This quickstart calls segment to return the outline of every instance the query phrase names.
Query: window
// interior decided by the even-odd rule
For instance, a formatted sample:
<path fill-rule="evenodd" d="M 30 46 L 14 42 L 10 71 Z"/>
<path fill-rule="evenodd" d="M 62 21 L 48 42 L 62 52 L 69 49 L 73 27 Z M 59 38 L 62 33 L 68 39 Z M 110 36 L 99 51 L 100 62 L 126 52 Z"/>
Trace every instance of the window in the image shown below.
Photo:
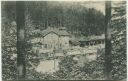
<path fill-rule="evenodd" d="M 94 53 L 89 53 L 89 55 L 94 55 Z"/>
<path fill-rule="evenodd" d="M 47 44 L 45 44 L 44 47 L 47 48 Z"/>

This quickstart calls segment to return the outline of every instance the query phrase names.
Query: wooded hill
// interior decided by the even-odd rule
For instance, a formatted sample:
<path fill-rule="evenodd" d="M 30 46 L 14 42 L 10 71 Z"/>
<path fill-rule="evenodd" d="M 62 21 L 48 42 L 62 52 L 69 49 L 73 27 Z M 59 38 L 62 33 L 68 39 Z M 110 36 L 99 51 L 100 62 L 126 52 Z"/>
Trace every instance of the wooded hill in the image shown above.
<path fill-rule="evenodd" d="M 52 2 L 54 1 L 44 2 L 46 1 L 41 2 L 37 1 L 39 2 L 26 2 L 25 6 L 26 8 L 26 23 L 27 23 L 26 27 L 30 26 L 30 29 L 27 28 L 28 30 L 43 29 L 47 28 L 48 26 L 53 27 L 61 27 L 63 26 L 67 28 L 67 30 L 74 34 L 87 36 L 90 35 L 99 35 L 104 33 L 104 16 L 102 12 L 95 10 L 97 9 L 91 8 L 87 8 L 81 4 L 83 4 L 84 3 L 76 2 Z M 15 3 L 9 2 L 5 2 L 7 3 L 3 6 L 7 6 L 5 7 L 4 7 L 6 12 L 11 15 L 15 15 Z M 11 13 L 10 10 L 10 6 L 11 8 Z M 15 18 L 12 19 L 15 20 Z"/>
<path fill-rule="evenodd" d="M 28 10 L 30 13 L 31 19 L 32 19 L 36 29 L 44 29 L 48 27 L 48 26 L 55 27 L 60 27 L 62 26 L 67 27 L 68 30 L 74 34 L 83 35 L 97 35 L 103 33 L 104 33 L 104 24 L 103 26 L 104 20 L 104 16 L 101 12 L 94 9 L 93 8 L 89 9 L 83 6 L 79 3 L 75 2 L 71 4 L 72 3 L 65 2 L 61 3 L 57 2 L 29 2 L 28 6 Z"/>

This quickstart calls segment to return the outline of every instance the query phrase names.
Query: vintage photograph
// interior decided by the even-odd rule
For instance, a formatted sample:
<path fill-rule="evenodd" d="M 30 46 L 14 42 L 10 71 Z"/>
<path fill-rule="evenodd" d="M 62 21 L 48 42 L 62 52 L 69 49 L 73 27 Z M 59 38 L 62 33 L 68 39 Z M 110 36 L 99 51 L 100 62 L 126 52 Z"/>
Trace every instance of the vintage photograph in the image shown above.
<path fill-rule="evenodd" d="M 1 1 L 1 30 L 2 44 L 1 42 L 2 48 L 2 81 L 14 80 L 12 81 L 19 80 L 33 80 L 31 81 L 41 80 L 92 80 L 90 81 L 97 80 L 105 80 L 126 81 L 127 76 L 126 63 L 127 63 L 126 59 L 126 1 L 104 1 L 106 0 L 100 1 L 97 0 L 93 1 L 58 1 Z"/>

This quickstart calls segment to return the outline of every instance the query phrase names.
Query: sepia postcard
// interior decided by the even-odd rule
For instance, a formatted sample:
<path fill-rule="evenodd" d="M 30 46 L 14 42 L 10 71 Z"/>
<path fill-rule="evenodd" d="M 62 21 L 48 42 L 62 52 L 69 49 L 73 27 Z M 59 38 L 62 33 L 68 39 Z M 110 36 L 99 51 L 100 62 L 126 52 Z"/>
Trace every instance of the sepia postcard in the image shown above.
<path fill-rule="evenodd" d="M 1 1 L 1 47 L 2 55 L 1 53 L 2 59 L 2 81 L 39 81 L 51 80 L 60 81 L 64 80 L 71 81 L 69 80 L 76 81 L 97 81 L 101 80 L 108 81 L 127 81 L 127 61 L 126 48 L 127 44 L 126 37 L 126 2 L 128 1 L 122 0 L 117 0 L 113 1 L 99 0 L 61 0 L 51 1 L 53 0 L 47 1 L 48 0 L 42 1 L 18 1 Z"/>

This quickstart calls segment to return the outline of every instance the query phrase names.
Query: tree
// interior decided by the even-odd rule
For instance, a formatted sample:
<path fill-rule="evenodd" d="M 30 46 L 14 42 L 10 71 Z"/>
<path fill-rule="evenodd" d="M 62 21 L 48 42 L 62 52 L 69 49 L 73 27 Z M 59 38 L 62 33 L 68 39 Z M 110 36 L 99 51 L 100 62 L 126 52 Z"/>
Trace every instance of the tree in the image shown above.
<path fill-rule="evenodd" d="M 112 39 L 112 63 L 113 67 L 112 65 L 112 77 L 115 81 L 116 80 L 126 79 L 127 75 L 126 77 L 127 73 L 126 75 L 127 72 L 126 69 L 126 2 L 124 1 L 116 3 L 113 2 L 112 11 L 113 9 L 112 18 L 112 24 L 111 22 L 113 30 Z"/>
<path fill-rule="evenodd" d="M 16 58 L 17 58 L 18 65 L 18 73 L 22 73 L 18 75 L 19 79 L 24 79 L 25 75 L 23 77 L 23 74 L 25 74 L 25 66 L 26 68 L 26 75 L 27 79 L 53 79 L 74 79 L 74 75 L 76 80 L 77 79 L 83 79 L 83 80 L 92 78 L 93 74 L 91 73 L 96 73 L 95 71 L 90 73 L 88 78 L 86 71 L 81 70 L 80 71 L 81 67 L 74 66 L 74 61 L 70 62 L 72 60 L 69 56 L 69 60 L 65 60 L 68 58 L 62 61 L 66 61 L 68 62 L 62 63 L 62 70 L 58 72 L 57 76 L 56 73 L 54 78 L 52 75 L 42 74 L 32 70 L 34 70 L 33 64 L 34 66 L 38 66 L 39 60 L 35 58 L 38 57 L 38 54 L 34 54 L 31 49 L 32 45 L 30 41 L 33 36 L 31 35 L 35 35 L 36 37 L 40 36 L 35 34 L 34 30 L 36 29 L 41 30 L 39 29 L 44 29 L 49 26 L 54 27 L 58 27 L 65 26 L 70 31 L 68 32 L 73 32 L 77 34 L 88 35 L 96 35 L 104 32 L 104 28 L 103 25 L 104 21 L 104 16 L 101 12 L 96 10 L 97 9 L 89 9 L 77 3 L 77 5 L 74 5 L 75 1 L 72 5 L 67 5 L 69 4 L 62 2 L 64 3 L 59 4 L 57 3 L 59 2 L 46 2 L 42 1 L 44 2 L 24 2 L 27 3 L 21 2 L 16 2 L 17 5 L 13 4 L 15 5 L 10 4 L 14 2 L 11 2 L 3 8 L 2 13 L 2 59 L 3 63 L 2 66 L 3 76 L 4 80 L 14 80 L 18 77 L 15 76 L 17 75 Z M 90 65 L 90 64 L 85 68 L 93 68 L 99 64 L 94 62 Z M 8 11 L 4 13 L 3 12 L 4 10 Z M 13 47 L 16 50 L 12 51 Z M 18 52 L 18 58 L 14 55 L 17 55 Z M 18 11 L 15 11 L 15 7 L 17 7 L 16 10 Z M 16 57 L 12 59 L 13 55 L 14 56 Z M 15 31 L 12 34 L 11 31 Z M 7 48 L 6 45 L 10 45 Z M 95 74 L 99 76 L 101 74 Z M 24 16 L 24 12 L 25 14 L 25 19 Z M 81 33 L 76 33 L 76 32 L 80 32 Z M 17 43 L 17 48 L 16 45 L 16 41 Z M 63 6 L 63 4 L 67 4 Z M 25 42 L 27 39 L 27 43 Z M 94 63 L 94 66 L 90 66 L 93 65 Z M 24 57 L 27 56 L 26 58 Z M 62 73 L 65 72 L 67 73 Z M 62 76 L 65 75 L 64 77 Z M 25 5 L 25 9 L 24 8 Z"/>
<path fill-rule="evenodd" d="M 25 39 L 24 41 L 25 37 L 25 33 L 24 35 L 25 31 L 24 29 L 25 27 L 25 5 L 23 1 L 17 1 L 16 4 L 16 16 L 17 30 L 17 65 L 18 77 L 19 81 L 21 79 L 25 79 Z"/>
<path fill-rule="evenodd" d="M 35 25 L 35 29 L 44 29 L 48 27 L 48 26 L 53 27 L 58 27 L 65 26 L 69 31 L 74 33 L 75 34 L 81 35 L 81 34 L 85 36 L 92 35 L 99 35 L 103 33 L 104 33 L 104 17 L 103 13 L 100 12 L 93 8 L 89 9 L 85 7 L 80 5 L 82 3 L 74 2 L 72 3 L 74 4 L 68 4 L 65 2 L 48 2 L 42 1 L 44 2 L 28 2 L 28 12 L 30 13 L 31 19 L 32 20 L 34 25 Z M 99 23 L 100 21 L 100 25 Z M 75 5 L 76 4 L 78 5 Z M 94 29 L 96 30 L 93 30 Z M 78 32 L 80 33 L 77 33 Z"/>
<path fill-rule="evenodd" d="M 17 56 L 16 51 L 16 40 L 17 42 L 16 35 L 16 30 L 15 15 L 15 2 L 9 2 L 3 1 L 2 4 L 2 12 L 1 17 L 2 21 L 1 25 L 2 23 L 1 35 L 2 33 L 2 44 L 1 42 L 2 50 L 2 80 L 15 80 L 16 78 L 17 73 L 16 58 L 17 57 L 16 54 Z"/>
<path fill-rule="evenodd" d="M 106 1 L 105 4 L 105 8 L 106 6 L 105 11 L 105 72 L 104 70 L 106 78 L 107 79 L 111 79 L 111 71 L 112 67 L 111 62 L 111 47 L 112 49 L 111 42 L 111 29 L 110 25 L 111 15 L 111 2 L 110 1 Z"/>

